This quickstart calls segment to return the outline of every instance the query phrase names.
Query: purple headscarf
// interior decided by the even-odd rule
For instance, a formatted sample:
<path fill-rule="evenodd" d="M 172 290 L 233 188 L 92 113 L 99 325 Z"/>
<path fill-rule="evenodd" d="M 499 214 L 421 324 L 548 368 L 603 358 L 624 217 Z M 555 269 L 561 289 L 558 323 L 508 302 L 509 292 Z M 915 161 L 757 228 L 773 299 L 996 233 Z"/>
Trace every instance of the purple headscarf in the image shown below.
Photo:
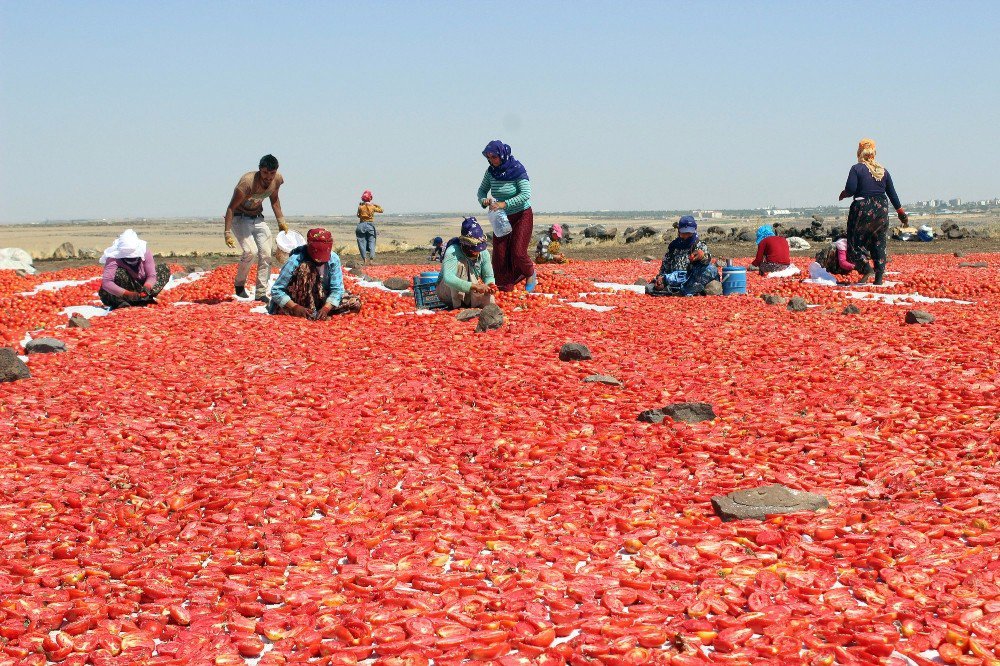
<path fill-rule="evenodd" d="M 501 162 L 499 166 L 494 167 L 490 164 L 489 171 L 494 179 L 500 181 L 508 181 L 529 180 L 525 167 L 517 160 L 512 156 L 510 146 L 499 140 L 492 140 L 481 153 L 484 155 L 493 154 L 499 156 Z"/>
<path fill-rule="evenodd" d="M 481 226 L 477 221 L 475 217 L 469 217 L 464 219 L 461 227 L 461 236 L 450 239 L 446 247 L 456 244 L 460 244 L 462 248 L 478 252 L 481 252 L 487 249 L 488 243 L 486 235 Z"/>

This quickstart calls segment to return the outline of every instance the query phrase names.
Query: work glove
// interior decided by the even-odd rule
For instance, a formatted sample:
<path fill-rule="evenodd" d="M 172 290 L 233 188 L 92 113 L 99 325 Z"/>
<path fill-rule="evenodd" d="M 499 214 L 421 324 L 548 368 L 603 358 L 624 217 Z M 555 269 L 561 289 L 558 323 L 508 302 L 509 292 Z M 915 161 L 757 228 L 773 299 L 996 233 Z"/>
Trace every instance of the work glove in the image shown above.
<path fill-rule="evenodd" d="M 225 237 L 225 241 L 228 247 L 232 248 L 236 248 L 236 241 L 235 237 L 231 231 L 227 230 L 224 235 Z"/>
<path fill-rule="evenodd" d="M 288 232 L 289 228 L 284 218 L 280 218 L 277 220 L 279 231 L 284 232 Z"/>
<path fill-rule="evenodd" d="M 903 208 L 898 208 L 896 212 L 899 220 L 904 226 L 908 225 L 908 216 Z"/>
<path fill-rule="evenodd" d="M 285 310 L 292 316 L 303 318 L 308 318 L 313 314 L 310 310 L 294 302 L 290 302 L 285 306 Z"/>

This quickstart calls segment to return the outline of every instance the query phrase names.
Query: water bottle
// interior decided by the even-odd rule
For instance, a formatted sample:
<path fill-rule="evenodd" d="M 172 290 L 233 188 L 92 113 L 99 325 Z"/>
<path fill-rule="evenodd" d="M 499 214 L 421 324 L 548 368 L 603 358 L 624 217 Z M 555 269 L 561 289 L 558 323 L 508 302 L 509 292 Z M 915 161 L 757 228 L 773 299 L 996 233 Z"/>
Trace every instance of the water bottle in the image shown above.
<path fill-rule="evenodd" d="M 512 229 L 511 225 L 503 208 L 502 209 L 492 210 L 487 215 L 493 229 L 494 237 L 502 237 L 511 233 Z"/>

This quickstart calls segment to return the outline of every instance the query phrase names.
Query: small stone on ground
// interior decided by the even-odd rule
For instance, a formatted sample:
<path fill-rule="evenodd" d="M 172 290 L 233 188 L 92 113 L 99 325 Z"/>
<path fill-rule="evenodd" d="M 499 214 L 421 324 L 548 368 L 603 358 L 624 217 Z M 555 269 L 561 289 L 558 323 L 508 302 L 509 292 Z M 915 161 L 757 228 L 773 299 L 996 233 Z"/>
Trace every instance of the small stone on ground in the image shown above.
<path fill-rule="evenodd" d="M 923 310 L 911 310 L 906 313 L 905 320 L 907 324 L 927 324 L 932 323 L 936 320 L 933 315 Z"/>
<path fill-rule="evenodd" d="M 6 347 L 0 348 L 0 382 L 7 382 L 30 378 L 31 374 L 26 364 L 19 358 L 14 349 Z"/>
<path fill-rule="evenodd" d="M 459 321 L 469 321 L 478 318 L 482 310 L 475 308 L 471 308 L 469 309 L 464 309 L 457 314 L 456 319 Z"/>
<path fill-rule="evenodd" d="M 595 374 L 584 378 L 583 382 L 588 383 L 600 383 L 608 385 L 622 386 L 622 382 L 616 378 L 608 375 Z"/>
<path fill-rule="evenodd" d="M 559 354 L 560 361 L 567 361 L 588 360 L 592 359 L 591 352 L 587 346 L 579 343 L 566 343 L 561 348 Z"/>
<path fill-rule="evenodd" d="M 484 332 L 488 330 L 497 329 L 501 328 L 504 322 L 504 314 L 500 307 L 492 303 L 489 304 L 480 311 L 476 332 Z"/>
<path fill-rule="evenodd" d="M 787 309 L 791 311 L 800 312 L 808 310 L 808 305 L 806 301 L 801 297 L 794 297 L 787 303 Z"/>
<path fill-rule="evenodd" d="M 410 286 L 410 281 L 400 277 L 390 277 L 383 281 L 383 285 L 388 289 L 398 291 L 408 290 Z"/>
<path fill-rule="evenodd" d="M 815 511 L 829 507 L 829 503 L 822 495 L 790 489 L 780 484 L 774 484 L 757 488 L 740 490 L 725 495 L 713 496 L 711 502 L 715 511 L 723 521 L 746 519 L 754 519 L 763 520 L 769 515 L 781 514 L 802 511 Z"/>
<path fill-rule="evenodd" d="M 66 351 L 65 343 L 57 339 L 53 338 L 44 337 L 29 341 L 24 345 L 27 354 L 40 353 L 57 353 Z"/>
<path fill-rule="evenodd" d="M 845 307 L 842 311 L 842 314 L 847 315 L 851 315 L 860 314 L 861 310 L 857 306 L 850 304 Z"/>
<path fill-rule="evenodd" d="M 788 298 L 778 295 L 768 294 L 764 294 L 760 297 L 766 304 L 771 305 L 784 305 L 788 303 Z"/>
<path fill-rule="evenodd" d="M 83 316 L 78 314 L 74 314 L 76 315 L 71 316 L 68 323 L 68 328 L 74 328 L 87 329 L 91 327 L 91 323 L 90 320 Z"/>

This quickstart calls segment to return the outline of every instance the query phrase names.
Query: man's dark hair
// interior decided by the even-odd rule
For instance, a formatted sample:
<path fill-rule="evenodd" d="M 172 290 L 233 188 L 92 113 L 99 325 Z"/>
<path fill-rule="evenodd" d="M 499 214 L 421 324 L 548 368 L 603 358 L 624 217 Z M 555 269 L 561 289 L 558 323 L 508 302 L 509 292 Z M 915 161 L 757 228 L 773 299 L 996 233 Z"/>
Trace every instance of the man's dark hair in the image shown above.
<path fill-rule="evenodd" d="M 269 153 L 261 158 L 259 164 L 259 168 L 271 170 L 277 170 L 279 166 L 278 159 Z"/>

